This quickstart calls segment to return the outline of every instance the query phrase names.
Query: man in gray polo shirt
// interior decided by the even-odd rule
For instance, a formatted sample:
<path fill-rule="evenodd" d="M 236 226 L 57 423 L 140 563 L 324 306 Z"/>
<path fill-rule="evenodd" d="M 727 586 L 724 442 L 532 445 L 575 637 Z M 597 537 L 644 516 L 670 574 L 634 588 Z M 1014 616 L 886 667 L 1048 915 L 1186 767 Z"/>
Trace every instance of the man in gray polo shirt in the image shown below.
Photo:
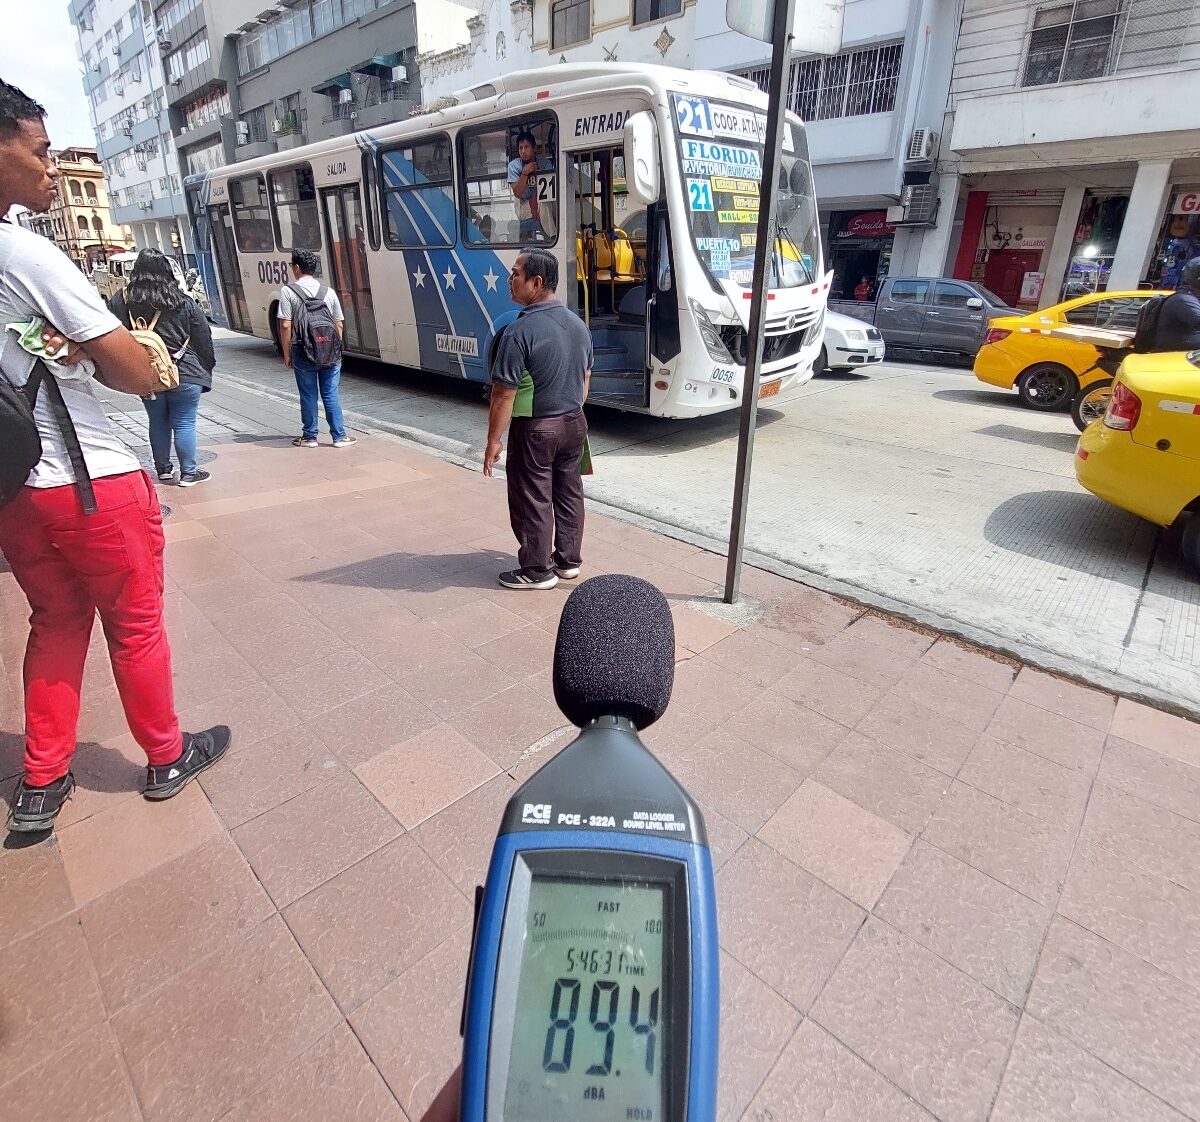
<path fill-rule="evenodd" d="M 500 584 L 511 589 L 546 589 L 579 576 L 584 515 L 584 498 L 580 468 L 587 428 L 583 405 L 587 397 L 593 356 L 590 332 L 580 319 L 555 298 L 559 275 L 557 259 L 542 249 L 523 251 L 510 271 L 510 297 L 524 309 L 502 336 L 490 369 L 491 397 L 484 474 L 490 476 L 501 454 L 504 429 L 510 429 L 506 464 L 510 521 L 519 545 L 519 568 L 499 575 Z"/>

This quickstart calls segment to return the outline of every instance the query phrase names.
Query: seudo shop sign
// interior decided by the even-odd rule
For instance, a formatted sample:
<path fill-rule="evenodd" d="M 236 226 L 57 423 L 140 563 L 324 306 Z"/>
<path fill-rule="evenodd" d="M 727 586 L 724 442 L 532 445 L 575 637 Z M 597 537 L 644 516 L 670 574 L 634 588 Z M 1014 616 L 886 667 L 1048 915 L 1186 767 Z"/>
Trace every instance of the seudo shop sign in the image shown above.
<path fill-rule="evenodd" d="M 887 222 L 887 213 L 883 210 L 855 212 L 838 212 L 833 223 L 832 240 L 860 239 L 875 239 L 893 236 L 896 228 Z"/>

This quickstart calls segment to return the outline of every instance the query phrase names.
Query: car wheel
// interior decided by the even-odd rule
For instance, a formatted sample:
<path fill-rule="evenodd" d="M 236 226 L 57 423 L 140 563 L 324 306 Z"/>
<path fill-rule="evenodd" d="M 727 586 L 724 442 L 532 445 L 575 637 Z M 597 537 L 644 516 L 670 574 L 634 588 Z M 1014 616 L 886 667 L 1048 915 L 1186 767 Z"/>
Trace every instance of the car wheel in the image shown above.
<path fill-rule="evenodd" d="M 1071 414 L 1073 422 L 1078 430 L 1082 432 L 1088 425 L 1104 416 L 1112 393 L 1113 379 L 1104 379 L 1081 390 L 1074 398 L 1071 405 Z"/>
<path fill-rule="evenodd" d="M 1200 510 L 1193 510 L 1183 530 L 1180 545 L 1181 552 L 1186 562 L 1200 573 Z"/>
<path fill-rule="evenodd" d="M 814 375 L 824 374 L 829 371 L 827 348 L 823 345 L 813 368 Z"/>
<path fill-rule="evenodd" d="M 1067 409 L 1079 388 L 1075 375 L 1065 367 L 1052 363 L 1039 363 L 1031 367 L 1022 374 L 1018 382 L 1018 390 L 1021 401 L 1028 407 L 1041 411 L 1059 411 Z"/>

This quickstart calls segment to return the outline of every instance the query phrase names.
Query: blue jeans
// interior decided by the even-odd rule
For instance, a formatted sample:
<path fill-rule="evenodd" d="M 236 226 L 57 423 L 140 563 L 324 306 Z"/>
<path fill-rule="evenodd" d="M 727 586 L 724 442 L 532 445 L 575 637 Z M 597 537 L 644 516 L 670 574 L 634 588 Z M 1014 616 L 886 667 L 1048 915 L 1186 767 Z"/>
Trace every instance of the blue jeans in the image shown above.
<path fill-rule="evenodd" d="M 196 416 L 203 387 L 196 384 L 181 384 L 174 389 L 157 392 L 152 399 L 142 399 L 149 419 L 149 436 L 156 472 L 162 474 L 170 471 L 172 464 L 171 450 L 173 437 L 175 451 L 178 455 L 181 474 L 188 475 L 197 472 Z"/>
<path fill-rule="evenodd" d="M 332 438 L 336 441 L 346 437 L 338 390 L 342 362 L 322 367 L 313 366 L 298 348 L 293 347 L 291 353 L 292 365 L 300 397 L 303 436 L 314 439 L 318 436 L 318 395 L 323 405 Z"/>

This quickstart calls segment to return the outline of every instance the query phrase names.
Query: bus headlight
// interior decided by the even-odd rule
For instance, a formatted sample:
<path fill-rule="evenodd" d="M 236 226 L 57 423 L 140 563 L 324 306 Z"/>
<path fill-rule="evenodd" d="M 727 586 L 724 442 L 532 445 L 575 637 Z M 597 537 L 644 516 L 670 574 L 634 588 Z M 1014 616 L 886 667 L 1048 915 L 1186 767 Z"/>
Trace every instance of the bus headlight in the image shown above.
<path fill-rule="evenodd" d="M 696 321 L 702 339 L 711 358 L 716 362 L 729 364 L 734 361 L 722 339 L 719 331 L 711 321 L 702 305 L 694 298 L 689 298 L 689 303 Z"/>

